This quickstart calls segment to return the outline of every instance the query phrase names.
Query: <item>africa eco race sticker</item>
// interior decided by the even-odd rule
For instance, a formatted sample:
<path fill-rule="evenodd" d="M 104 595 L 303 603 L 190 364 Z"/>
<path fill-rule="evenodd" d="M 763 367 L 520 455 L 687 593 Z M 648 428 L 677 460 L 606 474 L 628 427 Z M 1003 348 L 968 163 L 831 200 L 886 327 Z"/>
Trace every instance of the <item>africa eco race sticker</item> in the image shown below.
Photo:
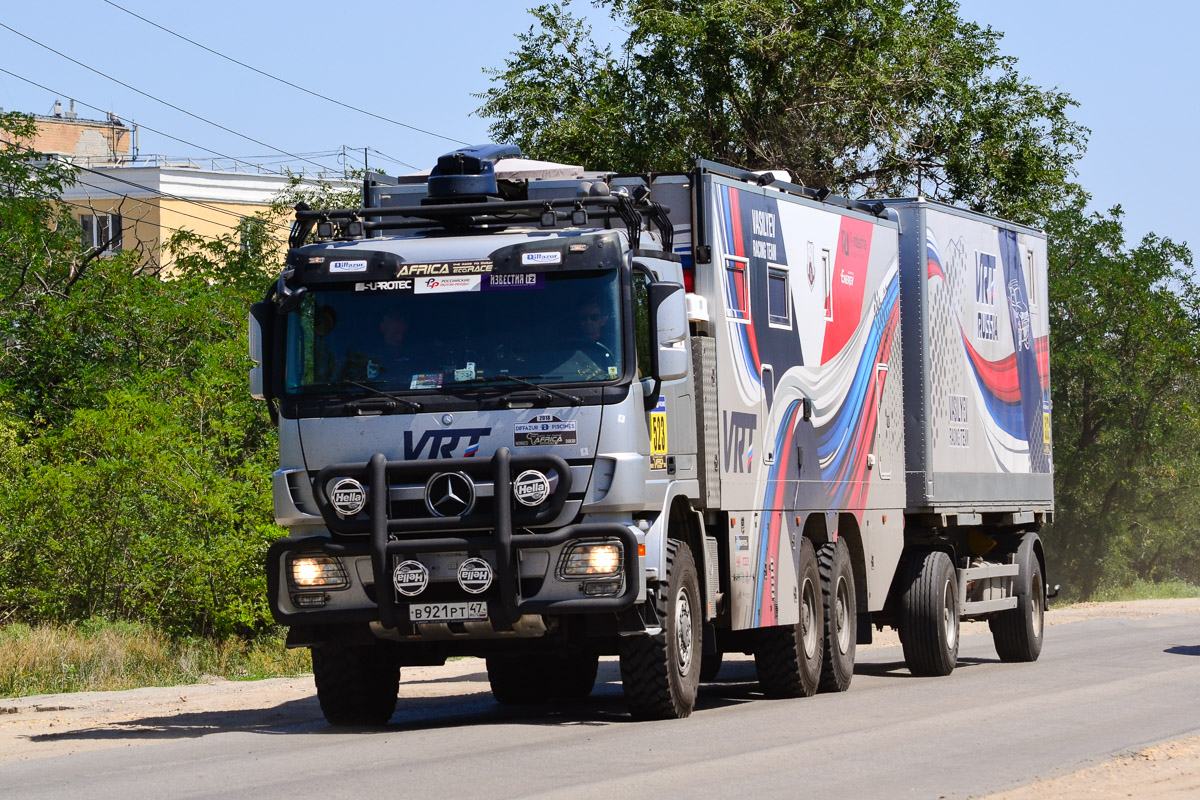
<path fill-rule="evenodd" d="M 422 278 L 415 281 L 415 294 L 428 294 L 470 292 L 479 291 L 481 287 L 481 275 L 461 275 L 459 276 L 446 276 Z"/>
<path fill-rule="evenodd" d="M 475 362 L 467 362 L 466 368 L 462 369 L 455 369 L 454 374 L 454 378 L 456 382 L 460 382 L 473 380 L 476 376 L 476 366 Z"/>
<path fill-rule="evenodd" d="M 396 272 L 396 277 L 417 277 L 463 275 L 477 275 L 491 272 L 493 266 L 491 260 L 478 260 L 474 261 L 401 264 Z"/>
<path fill-rule="evenodd" d="M 495 291 L 541 289 L 545 287 L 545 273 L 518 273 L 516 274 L 492 274 L 483 276 L 483 291 Z"/>
<path fill-rule="evenodd" d="M 411 380 L 410 387 L 411 390 L 422 389 L 436 389 L 441 387 L 443 382 L 443 377 L 442 373 L 422 373 L 413 375 Z"/>
<path fill-rule="evenodd" d="M 659 468 L 665 468 L 665 458 L 661 459 L 662 467 L 655 467 L 656 460 L 652 456 L 668 453 L 667 422 L 665 396 L 660 396 L 654 410 L 649 414 L 650 430 L 650 440 L 652 459 L 652 469 Z"/>
<path fill-rule="evenodd" d="M 541 414 L 524 423 L 519 423 L 514 426 L 514 446 L 546 446 L 577 444 L 577 420 L 563 420 L 551 414 Z"/>
<path fill-rule="evenodd" d="M 562 253 L 555 251 L 544 251 L 540 252 L 523 252 L 521 261 L 522 265 L 537 265 L 558 264 L 562 264 Z"/>
<path fill-rule="evenodd" d="M 339 260 L 329 262 L 329 273 L 353 273 L 366 272 L 368 268 L 368 262 L 365 260 Z"/>

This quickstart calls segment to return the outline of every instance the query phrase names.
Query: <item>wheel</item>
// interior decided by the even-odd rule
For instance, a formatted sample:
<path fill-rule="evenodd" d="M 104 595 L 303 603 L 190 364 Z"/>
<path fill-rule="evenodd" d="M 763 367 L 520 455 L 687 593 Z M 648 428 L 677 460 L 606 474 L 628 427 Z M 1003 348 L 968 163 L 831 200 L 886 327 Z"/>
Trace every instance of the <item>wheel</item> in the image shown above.
<path fill-rule="evenodd" d="M 956 665 L 959 642 L 959 616 L 957 578 L 955 569 L 950 557 L 942 551 L 930 551 L 922 553 L 915 553 L 909 562 L 905 590 L 901 598 L 900 636 L 906 663 L 911 673 L 917 676 L 942 676 L 950 674 Z"/>
<path fill-rule="evenodd" d="M 558 658 L 552 666 L 550 680 L 552 697 L 565 699 L 581 699 L 589 696 L 593 690 L 597 676 L 599 656 L 594 653 L 578 653 Z"/>
<path fill-rule="evenodd" d="M 857 631 L 857 609 L 853 571 L 848 550 L 843 539 L 839 539 L 835 542 L 822 545 L 817 553 L 824 621 L 823 652 L 818 690 L 822 692 L 843 692 L 848 689 L 853 676 Z"/>
<path fill-rule="evenodd" d="M 815 551 L 810 540 L 805 539 L 801 546 L 798 576 L 799 594 L 799 621 L 796 625 L 765 628 L 757 632 L 754 656 L 761 689 L 768 697 L 810 697 L 816 692 L 822 674 L 824 618 L 821 596 L 821 580 Z"/>
<path fill-rule="evenodd" d="M 376 727 L 385 725 L 394 713 L 398 695 L 399 669 L 390 649 L 385 645 L 350 646 L 337 643 L 327 643 L 311 649 L 312 662 L 319 703 L 326 720 L 332 725 L 343 726 Z"/>
<path fill-rule="evenodd" d="M 702 653 L 700 671 L 700 682 L 711 682 L 715 680 L 719 673 L 723 662 L 723 653 L 718 651 L 713 653 Z"/>
<path fill-rule="evenodd" d="M 554 698 L 579 699 L 589 696 L 595 684 L 599 657 L 593 653 L 578 653 L 567 655 L 537 653 L 527 654 L 489 656 L 486 660 L 488 678 L 494 698 L 502 705 L 523 705 L 544 703 Z"/>
<path fill-rule="evenodd" d="M 658 634 L 626 637 L 621 641 L 620 662 L 624 694 L 632 715 L 639 719 L 667 719 L 687 717 L 694 708 L 700 677 L 702 619 L 698 577 L 692 555 L 686 544 L 677 540 L 668 540 L 665 580 L 659 584 L 654 601 L 664 629 Z"/>
<path fill-rule="evenodd" d="M 1045 601 L 1045 584 L 1040 561 L 1032 551 L 1023 561 L 1021 571 L 1016 578 L 1019 583 L 1016 608 L 994 614 L 988 619 L 996 650 L 1002 662 L 1031 662 L 1037 660 L 1042 650 Z"/>
<path fill-rule="evenodd" d="M 552 687 L 550 680 L 552 674 L 548 667 L 548 657 L 541 654 L 522 654 L 490 656 L 486 658 L 487 673 L 492 693 L 496 701 L 503 705 L 520 705 L 544 703 L 550 699 Z"/>

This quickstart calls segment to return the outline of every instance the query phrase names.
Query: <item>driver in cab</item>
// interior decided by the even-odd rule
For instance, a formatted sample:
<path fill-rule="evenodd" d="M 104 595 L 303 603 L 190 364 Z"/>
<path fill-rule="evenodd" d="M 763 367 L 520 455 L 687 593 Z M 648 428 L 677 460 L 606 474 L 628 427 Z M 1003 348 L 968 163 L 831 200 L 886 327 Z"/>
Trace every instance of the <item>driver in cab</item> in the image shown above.
<path fill-rule="evenodd" d="M 615 378 L 617 358 L 609 342 L 611 314 L 597 300 L 585 300 L 578 306 L 575 333 L 571 341 L 598 369 L 594 371 L 581 366 L 579 371 L 586 379 L 607 378 Z"/>

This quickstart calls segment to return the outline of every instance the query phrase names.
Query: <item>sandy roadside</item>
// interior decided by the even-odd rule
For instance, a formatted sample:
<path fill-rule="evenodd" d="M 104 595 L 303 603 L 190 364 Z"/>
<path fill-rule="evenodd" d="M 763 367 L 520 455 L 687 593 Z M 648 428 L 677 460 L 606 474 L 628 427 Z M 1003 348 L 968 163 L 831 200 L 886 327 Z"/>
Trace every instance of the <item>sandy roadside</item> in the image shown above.
<path fill-rule="evenodd" d="M 216 680 L 194 685 L 0 699 L 0 764 L 65 755 L 84 751 L 140 745 L 231 730 L 271 730 L 283 725 L 320 720 L 311 675 L 298 678 L 245 682 Z M 1159 744 L 1068 775 L 1057 776 L 989 796 L 986 800 L 1070 800 L 1088 798 L 1190 798 L 1200 796 L 1200 740 L 1199 736 Z M 400 689 L 401 699 L 456 697 L 489 692 L 482 660 L 461 659 L 436 668 L 405 668 Z M 1200 614 L 1200 598 L 1083 604 L 1054 609 L 1045 616 L 1048 625 L 1068 624 L 1094 618 L 1144 618 L 1168 614 Z M 877 633 L 872 648 L 899 644 L 894 632 Z M 963 636 L 989 635 L 985 623 L 964 624 Z"/>

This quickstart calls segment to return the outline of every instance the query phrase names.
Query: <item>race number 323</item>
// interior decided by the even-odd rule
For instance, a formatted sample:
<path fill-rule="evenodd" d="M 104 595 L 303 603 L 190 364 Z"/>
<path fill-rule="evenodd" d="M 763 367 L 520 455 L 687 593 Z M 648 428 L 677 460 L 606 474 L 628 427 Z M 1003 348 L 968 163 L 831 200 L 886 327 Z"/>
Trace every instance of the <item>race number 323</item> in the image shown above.
<path fill-rule="evenodd" d="M 649 429 L 651 449 L 651 454 L 666 454 L 668 450 L 667 421 L 665 398 L 660 397 L 657 405 L 649 416 Z"/>

